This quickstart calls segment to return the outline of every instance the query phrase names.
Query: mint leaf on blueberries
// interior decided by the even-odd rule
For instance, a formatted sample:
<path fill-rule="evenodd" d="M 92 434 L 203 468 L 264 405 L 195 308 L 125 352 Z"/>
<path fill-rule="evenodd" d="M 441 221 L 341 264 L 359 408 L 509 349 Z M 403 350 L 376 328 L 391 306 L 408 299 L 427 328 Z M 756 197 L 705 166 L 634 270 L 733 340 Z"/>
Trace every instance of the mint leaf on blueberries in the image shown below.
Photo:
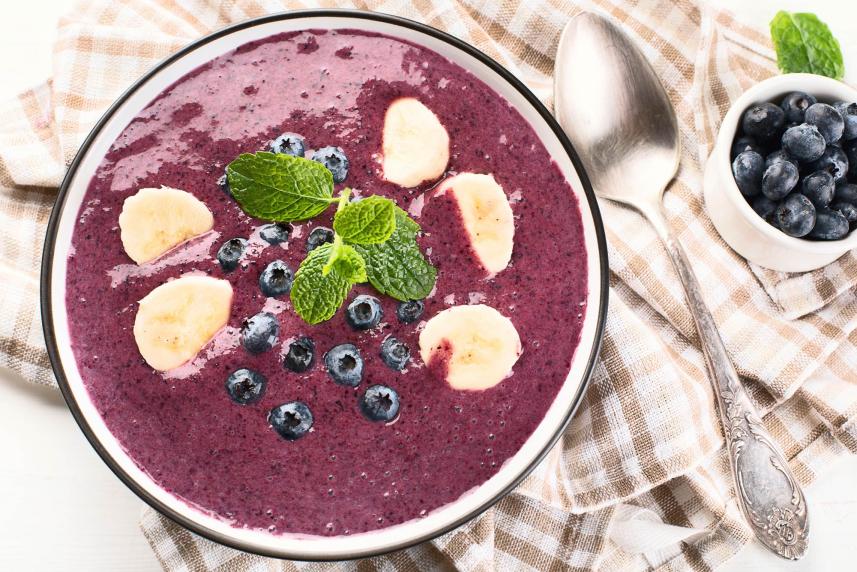
<path fill-rule="evenodd" d="M 434 289 L 437 271 L 424 257 L 416 240 L 416 236 L 420 229 L 419 225 L 414 221 L 400 207 L 394 207 L 395 217 L 395 230 L 388 240 L 380 244 L 360 245 L 353 246 L 364 258 L 369 282 L 380 292 L 402 301 L 423 299 Z"/>
<path fill-rule="evenodd" d="M 396 222 L 394 210 L 395 203 L 389 199 L 378 196 L 370 196 L 357 202 L 347 203 L 336 213 L 333 225 L 334 230 L 345 242 L 355 244 L 375 244 L 384 242 L 393 234 Z"/>
<path fill-rule="evenodd" d="M 775 15 L 770 24 L 771 35 L 777 55 L 778 66 L 785 73 L 804 72 L 827 76 L 836 79 L 841 79 L 844 74 L 843 58 L 839 43 L 833 35 L 827 25 L 811 13 L 792 13 L 781 11 Z"/>
<path fill-rule="evenodd" d="M 278 222 L 289 222 L 309 219 L 321 213 L 332 203 L 333 179 L 330 171 L 321 164 L 301 157 L 265 152 L 258 152 L 254 154 L 242 154 L 227 166 L 226 171 L 231 192 L 246 214 L 257 218 Z"/>
<path fill-rule="evenodd" d="M 336 236 L 327 261 L 322 269 L 322 275 L 327 276 L 331 271 L 336 270 L 341 277 L 353 283 L 359 283 L 368 281 L 365 262 L 360 254 L 351 246 L 342 242 L 342 238 L 337 235 Z"/>
<path fill-rule="evenodd" d="M 303 320 L 310 324 L 316 324 L 331 318 L 344 301 L 352 285 L 352 281 L 340 275 L 337 264 L 325 275 L 322 270 L 327 263 L 334 245 L 327 243 L 312 250 L 302 262 L 296 273 L 292 287 L 290 297 L 295 311 Z"/>

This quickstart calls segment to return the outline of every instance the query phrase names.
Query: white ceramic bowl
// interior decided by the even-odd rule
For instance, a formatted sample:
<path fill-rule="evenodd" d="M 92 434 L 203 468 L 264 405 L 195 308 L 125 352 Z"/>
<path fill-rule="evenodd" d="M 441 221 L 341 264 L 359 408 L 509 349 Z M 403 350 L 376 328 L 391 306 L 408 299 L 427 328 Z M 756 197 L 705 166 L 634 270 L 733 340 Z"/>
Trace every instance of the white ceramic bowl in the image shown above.
<path fill-rule="evenodd" d="M 824 103 L 839 100 L 857 102 L 857 91 L 843 83 L 826 77 L 810 74 L 786 74 L 770 78 L 751 87 L 734 102 L 724 118 L 713 150 L 706 164 L 704 180 L 704 200 L 710 218 L 723 239 L 739 254 L 749 261 L 769 269 L 788 272 L 802 272 L 816 269 L 830 263 L 857 246 L 857 231 L 837 241 L 815 241 L 791 237 L 778 230 L 758 216 L 740 192 L 734 180 L 731 168 L 730 150 L 744 110 L 755 103 L 768 101 L 778 103 L 790 91 L 805 91 Z"/>
<path fill-rule="evenodd" d="M 563 432 L 581 398 L 597 357 L 606 314 L 608 281 L 606 247 L 603 228 L 594 195 L 580 163 L 567 138 L 547 110 L 517 79 L 488 57 L 463 42 L 424 25 L 386 15 L 353 11 L 311 10 L 272 15 L 227 28 L 195 42 L 159 65 L 119 98 L 94 129 L 69 168 L 49 224 L 42 267 L 42 315 L 47 346 L 54 370 L 68 405 L 92 445 L 119 478 L 150 505 L 187 528 L 216 541 L 246 551 L 283 558 L 310 560 L 333 560 L 363 557 L 399 549 L 437 536 L 478 515 L 508 492 L 535 467 Z M 588 256 L 587 268 L 589 301 L 585 309 L 581 338 L 572 360 L 570 372 L 543 420 L 517 453 L 489 480 L 455 501 L 422 518 L 377 531 L 333 538 L 301 535 L 276 535 L 260 530 L 232 527 L 228 522 L 190 506 L 164 490 L 133 462 L 106 426 L 89 397 L 71 349 L 66 306 L 66 265 L 74 224 L 90 178 L 119 132 L 161 91 L 198 66 L 244 43 L 279 33 L 314 28 L 356 28 L 405 38 L 434 50 L 474 74 L 509 101 L 529 121 L 579 198 L 584 238 Z"/>

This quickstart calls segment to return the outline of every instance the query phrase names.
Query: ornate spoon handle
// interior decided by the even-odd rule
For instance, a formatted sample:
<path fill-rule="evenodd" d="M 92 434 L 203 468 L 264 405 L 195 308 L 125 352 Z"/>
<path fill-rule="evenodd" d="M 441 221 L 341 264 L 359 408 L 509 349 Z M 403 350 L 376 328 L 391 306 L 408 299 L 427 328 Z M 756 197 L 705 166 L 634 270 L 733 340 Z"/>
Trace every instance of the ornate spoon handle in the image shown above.
<path fill-rule="evenodd" d="M 670 231 L 659 206 L 644 214 L 653 224 L 664 243 L 682 282 L 696 327 L 712 383 L 724 432 L 728 457 L 735 484 L 738 504 L 758 539 L 770 549 L 782 557 L 795 560 L 803 556 L 807 548 L 809 527 L 807 508 L 803 492 L 792 474 L 788 464 L 763 425 L 739 379 L 716 327 L 714 320 L 703 299 L 699 284 L 682 247 Z"/>

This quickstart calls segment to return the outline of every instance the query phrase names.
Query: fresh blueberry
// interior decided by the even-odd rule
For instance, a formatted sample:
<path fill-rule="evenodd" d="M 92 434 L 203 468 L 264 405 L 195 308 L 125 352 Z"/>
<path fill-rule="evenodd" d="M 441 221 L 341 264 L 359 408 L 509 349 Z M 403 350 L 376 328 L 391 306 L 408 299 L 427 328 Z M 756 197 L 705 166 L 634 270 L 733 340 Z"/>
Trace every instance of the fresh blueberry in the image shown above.
<path fill-rule="evenodd" d="M 241 341 L 244 348 L 249 352 L 253 354 L 259 354 L 271 349 L 276 342 L 279 332 L 280 327 L 277 319 L 273 314 L 266 312 L 261 312 L 243 321 L 241 332 Z"/>
<path fill-rule="evenodd" d="M 799 179 L 799 173 L 797 167 L 793 164 L 789 162 L 780 162 L 772 165 L 765 170 L 762 182 L 762 193 L 772 200 L 780 200 L 790 193 L 797 186 Z"/>
<path fill-rule="evenodd" d="M 374 385 L 369 387 L 360 399 L 360 407 L 362 412 L 369 420 L 386 422 L 395 419 L 398 413 L 400 404 L 399 397 L 396 391 L 389 387 L 382 385 Z"/>
<path fill-rule="evenodd" d="M 357 347 L 352 344 L 342 344 L 334 347 L 325 354 L 324 359 L 328 373 L 335 382 L 341 385 L 356 387 L 362 379 L 363 365 L 363 360 Z"/>
<path fill-rule="evenodd" d="M 835 190 L 835 184 L 833 176 L 828 171 L 818 171 L 805 176 L 801 182 L 801 193 L 805 195 L 813 204 L 816 208 L 828 206 L 833 198 Z"/>
<path fill-rule="evenodd" d="M 794 123 L 799 124 L 804 122 L 804 118 L 806 109 L 817 102 L 815 97 L 809 94 L 802 92 L 792 92 L 785 96 L 780 105 L 785 114 L 785 121 L 788 123 Z"/>
<path fill-rule="evenodd" d="M 225 272 L 230 272 L 237 268 L 238 264 L 246 249 L 247 240 L 242 238 L 232 238 L 223 243 L 219 249 L 216 256 L 220 265 Z"/>
<path fill-rule="evenodd" d="M 298 401 L 292 401 L 281 405 L 271 410 L 268 416 L 268 421 L 274 430 L 283 438 L 290 441 L 296 440 L 302 437 L 309 432 L 313 424 L 313 417 L 309 408 L 305 403 Z"/>
<path fill-rule="evenodd" d="M 843 201 L 841 202 L 835 201 L 831 203 L 830 208 L 841 213 L 849 223 L 853 223 L 857 222 L 857 206 L 853 203 Z"/>
<path fill-rule="evenodd" d="M 834 178 L 837 184 L 844 180 L 849 169 L 849 163 L 847 155 L 841 148 L 830 145 L 825 150 L 821 157 L 808 165 L 808 172 L 813 172 L 823 170 L 829 172 Z"/>
<path fill-rule="evenodd" d="M 291 289 L 293 281 L 293 272 L 282 260 L 274 260 L 266 266 L 260 275 L 259 280 L 259 285 L 263 294 L 268 297 L 274 297 L 289 293 Z"/>
<path fill-rule="evenodd" d="M 842 183 L 836 187 L 833 200 L 830 205 L 831 209 L 836 210 L 842 213 L 850 223 L 857 222 L 857 184 L 847 183 Z"/>
<path fill-rule="evenodd" d="M 233 401 L 239 404 L 245 405 L 257 402 L 261 399 L 264 394 L 267 382 L 263 375 L 251 369 L 242 368 L 235 371 L 228 376 L 226 383 L 226 389 Z"/>
<path fill-rule="evenodd" d="M 791 236 L 796 237 L 801 237 L 806 235 L 811 231 L 815 224 L 816 216 L 816 210 L 809 199 L 798 192 L 789 196 L 779 205 L 775 214 L 777 225 L 782 231 Z"/>
<path fill-rule="evenodd" d="M 760 154 L 764 154 L 762 147 L 751 137 L 743 135 L 735 139 L 732 145 L 730 157 L 734 160 L 736 156 L 745 151 L 754 151 Z"/>
<path fill-rule="evenodd" d="M 393 336 L 389 336 L 382 342 L 380 356 L 385 364 L 392 369 L 396 371 L 400 371 L 404 369 L 410 359 L 410 350 L 408 346 Z"/>
<path fill-rule="evenodd" d="M 745 111 L 742 120 L 743 133 L 752 137 L 762 143 L 766 143 L 775 140 L 782 132 L 785 121 L 785 113 L 780 107 L 772 103 L 764 102 L 752 106 Z"/>
<path fill-rule="evenodd" d="M 788 162 L 792 163 L 795 167 L 799 167 L 799 163 L 794 159 L 788 155 L 786 151 L 782 149 L 779 149 L 767 155 L 765 159 L 765 169 L 776 163 L 784 162 Z"/>
<path fill-rule="evenodd" d="M 853 140 L 851 141 L 846 141 L 842 148 L 848 161 L 849 167 L 847 175 L 851 180 L 857 179 L 857 140 Z"/>
<path fill-rule="evenodd" d="M 314 228 L 309 234 L 307 241 L 307 253 L 326 243 L 332 243 L 334 240 L 334 233 L 332 229 L 320 226 Z"/>
<path fill-rule="evenodd" d="M 231 189 L 229 184 L 227 175 L 225 173 L 218 179 L 217 184 L 220 189 L 229 196 L 231 197 L 232 195 Z"/>
<path fill-rule="evenodd" d="M 320 163 L 326 167 L 332 173 L 334 182 L 339 183 L 343 182 L 347 176 L 349 165 L 349 161 L 343 150 L 339 147 L 328 146 L 315 151 L 312 156 L 312 160 Z"/>
<path fill-rule="evenodd" d="M 288 241 L 292 228 L 290 224 L 286 223 L 271 223 L 263 226 L 260 230 L 260 237 L 269 244 L 278 244 Z"/>
<path fill-rule="evenodd" d="M 270 149 L 274 153 L 284 154 L 299 157 L 303 157 L 306 149 L 305 140 L 302 136 L 294 133 L 283 133 L 271 142 Z"/>
<path fill-rule="evenodd" d="M 759 195 L 753 199 L 752 205 L 751 205 L 754 211 L 769 224 L 776 225 L 775 214 L 777 207 L 779 203 L 770 199 L 763 195 Z"/>
<path fill-rule="evenodd" d="M 399 321 L 404 324 L 408 324 L 413 322 L 420 318 L 424 311 L 425 307 L 423 300 L 410 300 L 412 301 L 399 302 L 396 313 Z"/>
<path fill-rule="evenodd" d="M 732 170 L 737 185 L 742 194 L 749 197 L 757 195 L 760 191 L 761 187 L 762 177 L 765 171 L 764 160 L 760 154 L 753 151 L 746 151 L 739 154 L 734 160 L 732 164 Z"/>
<path fill-rule="evenodd" d="M 833 107 L 840 113 L 844 121 L 844 127 L 842 139 L 847 140 L 852 140 L 857 138 L 857 103 L 836 102 Z"/>
<path fill-rule="evenodd" d="M 817 209 L 815 225 L 809 234 L 810 237 L 822 240 L 839 240 L 848 234 L 850 227 L 849 223 L 846 217 L 839 211 L 826 208 Z"/>
<path fill-rule="evenodd" d="M 368 295 L 358 295 L 354 299 L 348 306 L 346 310 L 346 320 L 353 328 L 361 330 L 366 330 L 376 326 L 383 317 L 383 311 L 381 307 L 380 302 L 376 297 Z"/>
<path fill-rule="evenodd" d="M 315 360 L 315 346 L 313 341 L 309 338 L 305 336 L 301 336 L 290 343 L 283 364 L 285 368 L 293 372 L 300 373 L 304 372 L 311 368 Z"/>
<path fill-rule="evenodd" d="M 803 124 L 786 129 L 782 139 L 782 146 L 789 154 L 789 155 L 802 162 L 808 162 L 816 160 L 824 153 L 825 147 L 825 140 L 819 131 L 815 126 L 807 124 Z"/>
<path fill-rule="evenodd" d="M 843 134 L 844 126 L 843 118 L 840 114 L 833 106 L 823 103 L 815 103 L 806 110 L 805 117 L 805 123 L 816 126 L 828 145 L 834 142 L 839 141 Z"/>

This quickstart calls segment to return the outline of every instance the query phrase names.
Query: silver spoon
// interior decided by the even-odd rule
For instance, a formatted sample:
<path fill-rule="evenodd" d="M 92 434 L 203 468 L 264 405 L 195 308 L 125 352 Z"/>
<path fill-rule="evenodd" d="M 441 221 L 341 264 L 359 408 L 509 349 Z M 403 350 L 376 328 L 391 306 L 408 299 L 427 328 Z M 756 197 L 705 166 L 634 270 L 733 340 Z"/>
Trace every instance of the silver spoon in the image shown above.
<path fill-rule="evenodd" d="M 680 158 L 679 132 L 675 113 L 664 89 L 647 60 L 623 31 L 604 17 L 584 12 L 571 20 L 564 29 L 558 47 L 555 68 L 555 105 L 557 117 L 579 154 L 596 193 L 600 196 L 633 207 L 649 220 L 663 242 L 682 283 L 701 344 L 718 405 L 739 506 L 757 537 L 768 548 L 784 558 L 797 559 L 805 554 L 809 527 L 805 498 L 787 463 L 764 427 L 735 371 L 684 250 L 670 230 L 662 206 L 663 191 L 676 174 Z"/>

